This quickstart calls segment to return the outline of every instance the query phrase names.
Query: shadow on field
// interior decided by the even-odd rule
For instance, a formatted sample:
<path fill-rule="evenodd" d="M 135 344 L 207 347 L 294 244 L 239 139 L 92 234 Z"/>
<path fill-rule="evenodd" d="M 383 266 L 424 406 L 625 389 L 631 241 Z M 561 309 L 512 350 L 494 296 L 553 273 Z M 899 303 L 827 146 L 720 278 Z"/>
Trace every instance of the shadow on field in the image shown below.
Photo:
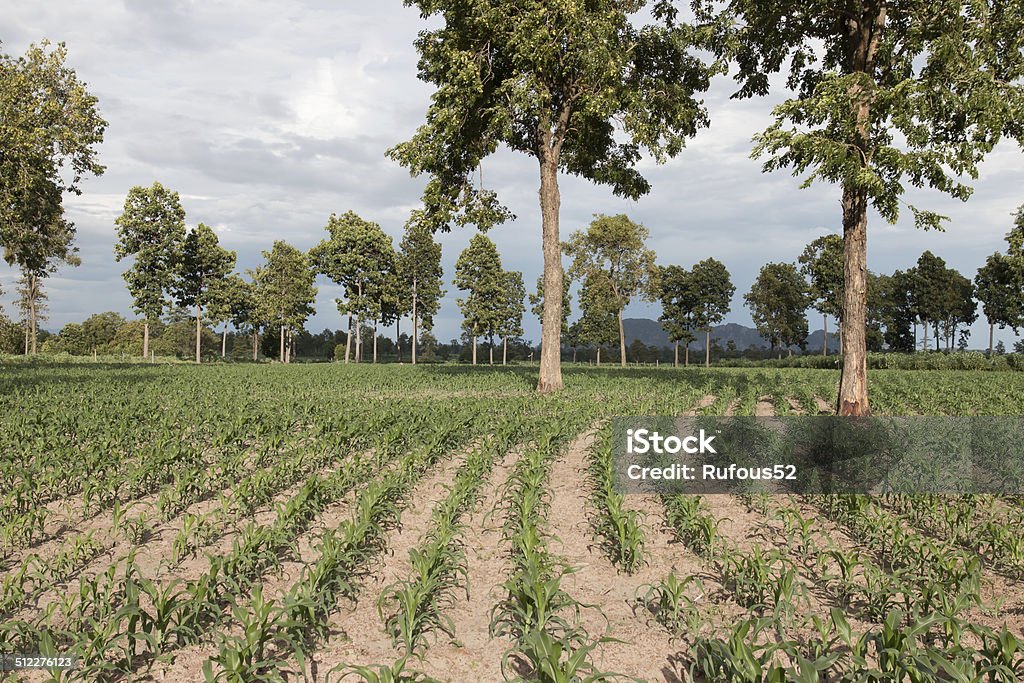
<path fill-rule="evenodd" d="M 730 385 L 734 386 L 747 382 L 745 375 L 732 372 L 724 373 L 717 369 L 657 367 L 627 367 L 611 366 L 605 367 L 562 365 L 563 380 L 568 389 L 598 389 L 603 385 L 627 382 L 655 385 L 683 385 L 700 390 Z M 518 388 L 535 388 L 538 380 L 538 368 L 534 366 L 447 365 L 421 365 L 422 371 L 427 374 L 468 379 L 475 377 L 486 378 L 501 377 L 516 384 Z"/>
<path fill-rule="evenodd" d="M 132 364 L 111 362 L 28 362 L 0 363 L 0 395 L 23 392 L 38 386 L 45 386 L 49 388 L 65 389 L 70 395 L 80 388 L 120 381 L 131 384 L 158 381 L 166 378 L 161 376 L 160 370 L 165 367 L 159 364 L 148 365 L 139 363 Z"/>
<path fill-rule="evenodd" d="M 424 365 L 419 366 L 425 374 L 450 377 L 454 377 L 466 379 L 474 377 L 492 377 L 499 375 L 521 387 L 535 387 L 537 382 L 537 369 L 532 367 L 489 365 Z"/>

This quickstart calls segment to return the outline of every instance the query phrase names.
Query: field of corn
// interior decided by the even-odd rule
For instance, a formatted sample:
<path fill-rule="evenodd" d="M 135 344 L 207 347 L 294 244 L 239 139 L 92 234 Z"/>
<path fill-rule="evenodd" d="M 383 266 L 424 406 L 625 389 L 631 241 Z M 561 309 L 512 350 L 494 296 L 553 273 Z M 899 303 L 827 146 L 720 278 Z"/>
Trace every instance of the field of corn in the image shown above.
<path fill-rule="evenodd" d="M 13 681 L 547 681 L 909 681 L 1024 681 L 1024 497 L 944 496 L 619 495 L 613 490 L 609 417 L 620 415 L 786 415 L 830 412 L 838 376 L 830 371 L 786 369 L 566 369 L 563 394 L 538 398 L 529 369 L 330 365 L 191 366 L 22 365 L 0 367 L 0 653 L 72 654 L 80 658 L 76 670 L 0 673 Z M 889 415 L 1024 415 L 1024 374 L 878 370 L 871 375 L 873 409 Z"/>

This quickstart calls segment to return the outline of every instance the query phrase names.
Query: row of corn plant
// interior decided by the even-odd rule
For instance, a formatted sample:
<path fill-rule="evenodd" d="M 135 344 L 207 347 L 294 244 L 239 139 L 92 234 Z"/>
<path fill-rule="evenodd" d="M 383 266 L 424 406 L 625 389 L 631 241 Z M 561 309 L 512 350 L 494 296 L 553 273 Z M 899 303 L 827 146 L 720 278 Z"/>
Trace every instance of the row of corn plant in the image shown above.
<path fill-rule="evenodd" d="M 645 539 L 638 511 L 626 507 L 624 494 L 615 491 L 612 431 L 610 425 L 598 430 L 589 454 L 587 470 L 591 501 L 593 506 L 591 517 L 592 528 L 609 558 L 618 568 L 627 573 L 633 573 L 643 565 Z"/>
<path fill-rule="evenodd" d="M 457 413 L 443 415 L 444 420 L 420 427 L 421 442 L 406 453 L 395 467 L 360 491 L 356 499 L 352 516 L 321 536 L 317 548 L 319 555 L 315 562 L 304 567 L 301 576 L 276 600 L 265 600 L 262 595 L 256 596 L 246 605 L 238 604 L 234 610 L 234 623 L 243 627 L 240 635 L 227 628 L 218 634 L 218 652 L 203 664 L 206 681 L 279 681 L 290 668 L 289 660 L 294 657 L 299 670 L 305 670 L 305 654 L 327 634 L 327 619 L 337 608 L 340 597 L 356 598 L 362 572 L 368 571 L 371 560 L 385 548 L 388 533 L 398 522 L 412 488 L 428 469 L 474 434 L 481 407 L 477 406 Z M 254 627 L 251 621 L 258 616 Z"/>

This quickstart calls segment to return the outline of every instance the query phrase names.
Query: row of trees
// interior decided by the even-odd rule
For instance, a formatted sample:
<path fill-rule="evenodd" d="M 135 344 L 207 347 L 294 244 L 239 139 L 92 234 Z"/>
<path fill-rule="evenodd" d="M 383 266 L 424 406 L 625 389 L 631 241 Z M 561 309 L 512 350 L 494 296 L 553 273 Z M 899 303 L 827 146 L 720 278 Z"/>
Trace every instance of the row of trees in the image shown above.
<path fill-rule="evenodd" d="M 988 351 L 994 352 L 994 328 L 1011 328 L 1016 332 L 1024 326 L 1024 213 L 1023 206 L 1016 214 L 1014 226 L 1006 237 L 1007 253 L 996 252 L 988 258 L 972 280 L 946 265 L 944 260 L 928 251 L 921 254 L 914 267 L 887 275 L 868 272 L 865 278 L 867 309 L 865 316 L 865 337 L 868 350 L 912 351 L 918 348 L 918 325 L 922 331 L 920 347 L 928 349 L 930 332 L 936 349 L 965 348 L 970 326 L 978 319 L 978 300 L 989 323 Z M 842 244 L 840 236 L 828 235 L 817 239 L 807 246 L 796 264 L 772 263 L 765 265 L 745 298 L 757 328 L 772 346 L 804 346 L 808 329 L 805 313 L 810 306 L 822 314 L 826 333 L 822 353 L 827 354 L 827 322 L 830 315 L 842 322 L 843 307 Z"/>
<path fill-rule="evenodd" d="M 237 330 L 248 329 L 253 335 L 253 358 L 257 355 L 259 329 L 271 325 L 279 327 L 281 361 L 287 361 L 290 355 L 289 335 L 301 326 L 313 311 L 312 304 L 316 293 L 308 255 L 282 241 L 275 242 L 270 252 L 264 252 L 265 264 L 247 272 L 251 281 L 234 272 L 236 253 L 222 248 L 213 229 L 202 223 L 187 231 L 184 212 L 177 193 L 156 182 L 149 187 L 135 186 L 128 192 L 122 213 L 116 220 L 118 239 L 114 252 L 118 261 L 129 257 L 133 262 L 123 276 L 133 298 L 135 311 L 143 317 L 142 355 L 149 356 L 150 328 L 176 307 L 194 311 L 195 335 L 195 361 L 202 362 L 201 343 L 204 322 L 223 323 L 222 356 L 225 352 L 227 328 L 229 321 Z"/>
<path fill-rule="evenodd" d="M 222 324 L 221 355 L 225 354 L 228 322 L 240 333 L 251 333 L 253 358 L 258 354 L 260 328 L 273 330 L 283 362 L 294 354 L 294 336 L 312 312 L 315 274 L 325 274 L 344 289 L 337 310 L 349 318 L 343 359 L 360 361 L 363 337 L 373 340 L 373 359 L 377 361 L 378 324 L 391 325 L 410 313 L 413 320 L 412 354 L 415 363 L 420 322 L 429 330 L 443 293 L 440 246 L 414 213 L 397 253 L 382 228 L 350 212 L 329 217 L 326 237 L 307 254 L 280 241 L 265 255 L 266 263 L 248 272 L 251 282 L 231 272 L 235 254 L 220 247 L 215 233 L 203 224 L 188 232 L 178 195 L 155 182 L 150 188 L 136 187 L 129 192 L 118 226 L 117 258 L 133 257 L 133 264 L 124 275 L 141 319 L 142 353 L 148 355 L 150 330 L 165 314 L 178 321 L 186 308 L 194 311 L 195 357 L 199 358 L 204 323 Z M 617 359 L 624 364 L 628 358 L 622 312 L 632 299 L 661 300 L 661 321 L 675 347 L 674 362 L 679 363 L 679 342 L 686 347 L 685 363 L 689 365 L 689 344 L 704 332 L 705 365 L 711 363 L 711 329 L 727 316 L 735 289 L 725 265 L 710 257 L 687 269 L 677 265 L 656 266 L 654 252 L 647 248 L 648 230 L 625 216 L 597 216 L 587 229 L 576 231 L 561 249 L 571 262 L 563 282 L 561 346 L 594 348 L 599 365 L 602 348 L 618 343 Z M 930 252 L 924 252 L 913 268 L 888 275 L 868 272 L 867 348 L 911 351 L 918 347 L 917 326 L 922 326 L 924 349 L 931 331 L 936 345 L 965 347 L 969 327 L 977 318 L 976 296 L 982 301 L 991 326 L 1024 327 L 1024 259 L 1021 254 L 1024 206 L 1007 238 L 1008 252 L 992 254 L 972 282 Z M 824 341 L 821 353 L 828 354 L 828 317 L 840 318 L 843 292 L 841 237 L 828 234 L 809 243 L 796 263 L 770 263 L 764 266 L 744 299 L 760 334 L 775 348 L 805 347 L 809 329 L 806 311 L 810 306 L 823 315 Z M 456 262 L 455 285 L 467 295 L 458 300 L 472 363 L 477 363 L 477 338 L 488 339 L 492 365 L 495 336 L 503 339 L 502 363 L 506 362 L 509 341 L 521 338 L 525 291 L 521 272 L 504 270 L 494 242 L 477 233 Z M 580 318 L 570 325 L 571 282 L 579 282 Z M 543 279 L 529 298 L 535 316 L 543 320 Z M 80 348 L 73 324 L 59 341 L 70 350 Z"/>

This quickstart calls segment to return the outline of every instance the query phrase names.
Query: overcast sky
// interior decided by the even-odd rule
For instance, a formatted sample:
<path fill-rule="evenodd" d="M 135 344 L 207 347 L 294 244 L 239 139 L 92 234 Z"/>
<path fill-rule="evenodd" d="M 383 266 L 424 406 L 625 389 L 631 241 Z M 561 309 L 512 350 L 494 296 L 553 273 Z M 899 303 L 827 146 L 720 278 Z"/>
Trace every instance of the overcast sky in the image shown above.
<path fill-rule="evenodd" d="M 425 23 L 397 0 L 370 3 L 332 0 L 322 2 L 93 0 L 89 3 L 52 0 L 7 4 L 0 33 L 1 51 L 15 56 L 43 38 L 68 44 L 68 61 L 96 97 L 109 126 L 99 153 L 107 173 L 83 182 L 83 195 L 66 199 L 67 213 L 77 226 L 82 266 L 64 267 L 46 283 L 51 317 L 42 327 L 54 330 L 105 309 L 131 316 L 131 301 L 113 256 L 114 224 L 129 187 L 159 181 L 180 193 L 190 227 L 201 221 L 214 227 L 224 246 L 238 252 L 238 270 L 255 267 L 274 240 L 283 239 L 305 250 L 322 238 L 328 215 L 350 209 L 382 226 L 397 242 L 410 211 L 417 207 L 423 182 L 385 157 L 385 149 L 408 138 L 423 119 L 432 88 L 417 80 L 414 39 Z M 706 97 L 712 121 L 678 158 L 662 166 L 642 163 L 654 191 L 637 202 L 614 198 L 609 189 L 562 177 L 562 237 L 586 225 L 595 213 L 625 213 L 648 227 L 660 264 L 689 265 L 708 256 L 724 261 L 738 290 L 728 322 L 752 324 L 741 299 L 766 261 L 794 261 L 807 241 L 842 228 L 838 189 L 823 184 L 804 191 L 788 173 L 761 174 L 759 162 L 750 159 L 751 137 L 768 124 L 772 100 L 730 101 L 733 83 L 723 77 Z M 973 197 L 966 205 L 934 192 L 909 192 L 905 199 L 952 217 L 945 233 L 916 231 L 907 210 L 894 227 L 874 215 L 869 218 L 869 268 L 880 273 L 908 267 L 928 248 L 970 278 L 993 250 L 1002 250 L 1015 208 L 1024 202 L 1024 174 L 1020 147 L 1004 142 L 984 163 Z M 542 269 L 537 164 L 526 156 L 503 152 L 483 162 L 484 185 L 495 190 L 519 218 L 491 231 L 507 269 L 521 270 L 530 291 Z M 441 341 L 459 335 L 458 293 L 450 283 L 455 261 L 473 233 L 467 229 L 440 236 L 448 292 L 434 330 Z M 316 314 L 306 326 L 313 331 L 342 326 L 333 301 L 340 290 L 321 278 Z M 10 315 L 16 273 L 0 262 L 3 302 Z M 626 309 L 627 317 L 657 317 L 655 306 L 638 302 Z M 988 343 L 984 318 L 975 325 L 972 347 Z M 526 337 L 539 340 L 539 323 L 527 313 Z"/>

